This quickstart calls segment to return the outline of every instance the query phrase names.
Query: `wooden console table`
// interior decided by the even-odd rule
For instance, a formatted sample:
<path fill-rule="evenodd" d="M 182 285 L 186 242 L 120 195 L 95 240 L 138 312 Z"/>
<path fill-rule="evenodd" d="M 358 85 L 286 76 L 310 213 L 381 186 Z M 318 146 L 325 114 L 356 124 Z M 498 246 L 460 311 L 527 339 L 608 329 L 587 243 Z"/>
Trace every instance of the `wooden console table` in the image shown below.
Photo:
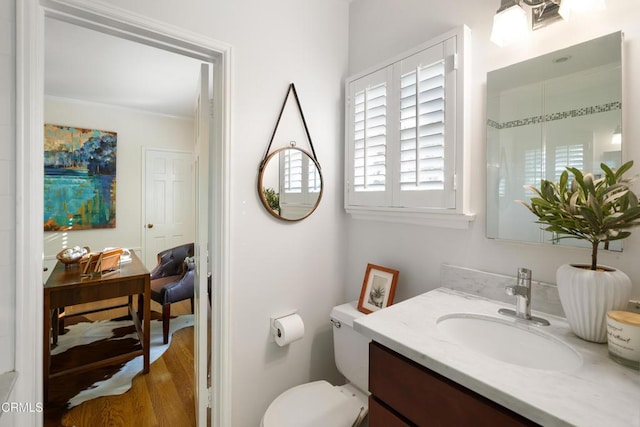
<path fill-rule="evenodd" d="M 44 286 L 43 329 L 43 392 L 45 403 L 48 399 L 49 380 L 66 374 L 82 372 L 128 360 L 139 355 L 143 355 L 143 373 L 149 373 L 150 321 L 150 278 L 149 273 L 137 256 L 132 251 L 131 255 L 132 261 L 121 265 L 117 271 L 107 273 L 100 277 L 82 277 L 78 263 L 67 268 L 63 263 L 58 262 Z M 51 372 L 51 311 L 70 306 L 109 299 L 128 296 L 128 307 L 141 343 L 141 349 L 86 364 L 61 371 Z M 132 303 L 134 295 L 142 295 L 142 306 L 135 310 Z M 142 314 L 141 318 L 138 313 Z"/>

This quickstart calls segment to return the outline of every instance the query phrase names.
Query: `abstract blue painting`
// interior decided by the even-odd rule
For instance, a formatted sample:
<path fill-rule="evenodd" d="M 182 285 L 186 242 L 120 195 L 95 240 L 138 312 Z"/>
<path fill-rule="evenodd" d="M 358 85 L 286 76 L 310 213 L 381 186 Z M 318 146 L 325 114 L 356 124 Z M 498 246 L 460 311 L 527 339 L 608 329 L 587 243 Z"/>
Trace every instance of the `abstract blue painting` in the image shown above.
<path fill-rule="evenodd" d="M 86 129 L 82 128 L 45 124 L 44 135 L 44 231 L 81 230 L 100 228 L 116 228 L 116 167 L 117 133 L 108 131 Z"/>

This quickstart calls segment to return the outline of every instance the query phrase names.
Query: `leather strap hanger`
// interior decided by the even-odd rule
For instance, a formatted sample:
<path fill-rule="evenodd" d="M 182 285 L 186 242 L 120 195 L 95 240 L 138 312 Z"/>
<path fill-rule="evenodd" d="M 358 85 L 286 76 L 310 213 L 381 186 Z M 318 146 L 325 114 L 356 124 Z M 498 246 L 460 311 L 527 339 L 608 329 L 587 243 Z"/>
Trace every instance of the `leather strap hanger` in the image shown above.
<path fill-rule="evenodd" d="M 296 102 L 304 127 L 307 136 L 314 160 L 315 160 L 318 168 L 320 171 L 320 165 L 316 155 L 308 128 L 301 106 L 297 92 L 294 83 L 290 83 L 287 93 L 285 97 L 274 129 L 269 143 L 263 158 L 260 164 L 259 169 L 261 172 L 264 167 L 279 124 L 283 114 L 290 93 L 293 92 L 294 98 Z"/>

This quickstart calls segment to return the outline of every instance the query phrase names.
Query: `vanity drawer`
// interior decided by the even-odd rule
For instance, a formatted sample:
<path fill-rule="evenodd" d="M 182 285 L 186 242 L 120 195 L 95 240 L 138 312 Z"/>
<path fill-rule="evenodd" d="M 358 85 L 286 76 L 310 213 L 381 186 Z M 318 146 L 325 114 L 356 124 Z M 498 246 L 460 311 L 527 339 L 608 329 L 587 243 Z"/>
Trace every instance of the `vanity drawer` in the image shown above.
<path fill-rule="evenodd" d="M 418 426 L 471 426 L 475 427 L 490 426 L 536 426 L 537 424 L 430 370 L 375 342 L 371 342 L 369 350 L 370 367 L 369 376 L 369 389 L 373 396 L 390 407 L 403 417 Z M 371 425 L 380 425 L 374 422 L 375 414 L 370 414 Z"/>
<path fill-rule="evenodd" d="M 407 423 L 391 410 L 387 408 L 382 404 L 373 396 L 369 396 L 369 407 L 368 412 L 369 422 L 368 427 L 412 427 L 412 425 Z"/>

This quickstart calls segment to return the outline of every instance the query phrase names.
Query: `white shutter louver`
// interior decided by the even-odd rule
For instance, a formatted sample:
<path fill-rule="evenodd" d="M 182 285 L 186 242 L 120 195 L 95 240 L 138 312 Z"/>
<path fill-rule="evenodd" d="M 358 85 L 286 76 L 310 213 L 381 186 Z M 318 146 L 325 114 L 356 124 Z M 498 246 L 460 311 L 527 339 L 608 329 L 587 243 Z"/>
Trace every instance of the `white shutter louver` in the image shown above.
<path fill-rule="evenodd" d="M 320 173 L 315 164 L 313 160 L 310 157 L 308 160 L 308 193 L 316 193 L 320 192 L 321 184 Z"/>
<path fill-rule="evenodd" d="M 284 150 L 284 193 L 302 193 L 302 152 L 297 150 Z"/>
<path fill-rule="evenodd" d="M 524 152 L 524 184 L 539 187 L 541 180 L 544 175 L 545 163 L 545 157 L 544 152 L 539 148 L 534 149 L 529 149 Z M 528 189 L 525 189 L 525 194 L 527 198 L 533 197 L 535 193 Z"/>
<path fill-rule="evenodd" d="M 356 93 L 354 97 L 354 152 L 353 159 L 354 173 L 353 184 L 355 192 L 368 191 L 384 191 L 386 187 L 386 131 L 387 109 L 387 87 L 385 82 L 365 89 Z"/>
<path fill-rule="evenodd" d="M 556 147 L 555 154 L 554 181 L 559 181 L 562 172 L 566 170 L 566 167 L 573 167 L 583 171 L 584 163 L 584 144 L 574 144 L 572 145 L 565 145 Z"/>
<path fill-rule="evenodd" d="M 444 186 L 444 156 L 445 130 L 444 126 L 445 112 L 444 86 L 445 82 L 445 68 L 444 59 L 433 64 L 418 67 L 414 70 L 401 76 L 400 113 L 401 126 L 400 133 L 400 191 L 423 190 L 442 190 Z"/>

